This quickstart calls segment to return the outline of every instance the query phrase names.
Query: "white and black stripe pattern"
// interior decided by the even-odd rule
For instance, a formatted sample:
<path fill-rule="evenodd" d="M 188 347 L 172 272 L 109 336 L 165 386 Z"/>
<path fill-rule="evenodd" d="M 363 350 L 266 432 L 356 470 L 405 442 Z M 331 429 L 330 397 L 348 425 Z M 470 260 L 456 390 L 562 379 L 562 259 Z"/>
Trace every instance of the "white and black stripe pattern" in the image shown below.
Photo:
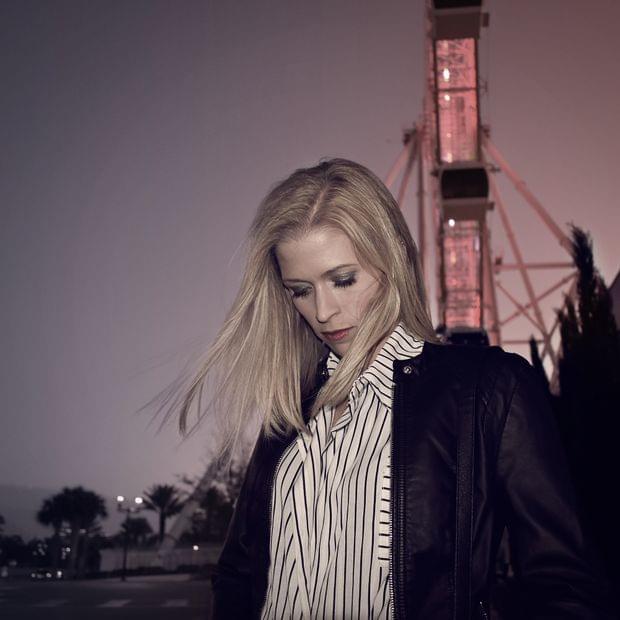
<path fill-rule="evenodd" d="M 373 363 L 353 384 L 347 408 L 331 429 L 333 407 L 324 407 L 308 425 L 308 433 L 300 434 L 284 454 L 275 473 L 272 501 L 270 552 L 271 559 L 268 578 L 268 588 L 262 618 L 390 618 L 392 613 L 389 591 L 390 530 L 390 442 L 394 360 L 411 358 L 422 352 L 423 342 L 414 338 L 400 324 L 386 341 Z M 327 362 L 328 373 L 332 374 L 340 360 L 331 352 Z"/>

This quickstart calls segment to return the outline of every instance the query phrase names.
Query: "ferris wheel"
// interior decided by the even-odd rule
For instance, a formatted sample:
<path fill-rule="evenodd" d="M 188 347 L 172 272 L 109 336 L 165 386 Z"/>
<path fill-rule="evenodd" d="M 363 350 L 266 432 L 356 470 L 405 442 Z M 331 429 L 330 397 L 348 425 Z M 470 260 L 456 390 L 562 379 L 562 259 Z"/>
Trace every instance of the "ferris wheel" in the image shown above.
<path fill-rule="evenodd" d="M 481 83 L 479 65 L 479 43 L 482 30 L 489 26 L 489 14 L 485 11 L 482 0 L 426 0 L 426 78 L 423 112 L 413 128 L 405 132 L 403 149 L 387 175 L 386 183 L 393 191 L 398 182 L 397 199 L 402 206 L 408 186 L 417 184 L 418 243 L 424 270 L 428 281 L 431 252 L 435 268 L 434 283 L 439 331 L 447 341 L 475 344 L 496 344 L 510 349 L 528 345 L 531 334 L 542 346 L 541 357 L 555 374 L 557 367 L 558 320 L 548 326 L 543 306 L 544 301 L 561 290 L 570 295 L 574 293 L 575 271 L 570 255 L 572 243 L 492 142 L 489 127 L 482 124 L 480 111 Z M 559 259 L 555 261 L 527 261 L 494 177 L 499 172 L 504 173 L 558 246 Z M 492 211 L 497 211 L 513 260 L 508 262 L 493 253 L 489 215 Z M 532 277 L 533 270 L 564 270 L 562 277 L 538 293 Z M 501 276 L 508 271 L 518 272 L 522 294 L 502 283 Z M 526 329 L 516 336 L 510 326 L 518 318 L 525 319 Z M 499 295 L 511 310 L 500 316 Z M 433 245 L 427 242 L 427 228 L 432 229 Z"/>

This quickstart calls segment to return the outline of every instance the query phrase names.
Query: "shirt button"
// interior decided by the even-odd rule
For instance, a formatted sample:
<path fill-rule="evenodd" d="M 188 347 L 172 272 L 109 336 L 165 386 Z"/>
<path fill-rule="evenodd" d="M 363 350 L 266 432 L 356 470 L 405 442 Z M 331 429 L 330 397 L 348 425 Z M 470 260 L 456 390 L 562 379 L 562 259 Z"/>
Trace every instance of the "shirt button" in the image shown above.
<path fill-rule="evenodd" d="M 405 365 L 403 368 L 403 373 L 407 375 L 408 375 L 412 374 L 413 370 L 412 366 L 410 365 Z"/>

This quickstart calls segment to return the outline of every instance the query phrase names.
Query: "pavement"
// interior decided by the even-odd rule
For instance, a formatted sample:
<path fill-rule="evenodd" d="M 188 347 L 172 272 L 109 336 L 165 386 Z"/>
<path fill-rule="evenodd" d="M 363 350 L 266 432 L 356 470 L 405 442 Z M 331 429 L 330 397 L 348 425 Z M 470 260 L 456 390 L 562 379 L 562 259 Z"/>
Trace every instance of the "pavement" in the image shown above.
<path fill-rule="evenodd" d="M 108 620 L 112 618 L 120 620 L 208 620 L 211 603 L 210 581 L 205 579 L 193 579 L 190 575 L 129 576 L 124 583 L 117 578 L 74 581 L 0 581 L 0 620 Z"/>

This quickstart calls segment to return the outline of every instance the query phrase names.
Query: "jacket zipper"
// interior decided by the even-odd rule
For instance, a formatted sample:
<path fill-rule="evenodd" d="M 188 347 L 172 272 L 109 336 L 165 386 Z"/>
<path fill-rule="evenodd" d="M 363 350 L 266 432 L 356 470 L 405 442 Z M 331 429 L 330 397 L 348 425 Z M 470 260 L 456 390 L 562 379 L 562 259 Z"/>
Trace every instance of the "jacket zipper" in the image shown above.
<path fill-rule="evenodd" d="M 482 620 L 488 620 L 488 615 L 486 610 L 482 601 L 479 601 L 479 604 L 481 612 L 481 616 Z"/>
<path fill-rule="evenodd" d="M 399 574 L 402 578 L 402 559 L 403 555 L 402 542 L 402 536 L 400 536 L 400 541 L 395 541 L 393 535 L 394 529 L 393 524 L 395 516 L 395 501 L 396 491 L 400 491 L 393 482 L 397 480 L 396 473 L 396 462 L 394 458 L 396 451 L 396 437 L 394 432 L 395 420 L 395 394 L 398 382 L 394 381 L 394 388 L 392 396 L 392 422 L 391 445 L 391 467 L 392 473 L 390 503 L 390 523 L 389 527 L 391 548 L 390 553 L 390 570 L 389 579 L 390 593 L 392 604 L 392 615 L 394 620 L 398 618 L 405 618 L 405 612 L 401 613 L 401 607 L 395 596 L 396 589 L 393 583 Z M 399 548 L 399 565 L 400 573 L 396 573 L 394 565 L 394 550 L 397 544 Z M 398 511 L 399 523 L 402 527 L 403 518 L 402 501 L 398 502 Z M 398 593 L 402 592 L 402 588 L 399 587 Z"/>
<path fill-rule="evenodd" d="M 390 548 L 389 579 L 390 598 L 392 603 L 392 618 L 395 619 L 395 604 L 393 578 L 394 572 L 394 557 L 393 549 L 394 545 L 393 532 L 394 495 L 394 486 L 393 481 L 395 477 L 392 470 L 392 477 L 390 483 L 390 508 L 389 531 L 391 550 Z M 394 393 L 392 393 L 392 404 L 391 437 L 391 446 L 390 450 L 391 454 L 391 467 L 394 468 L 394 397 Z M 395 389 L 395 384 L 393 389 Z"/>

